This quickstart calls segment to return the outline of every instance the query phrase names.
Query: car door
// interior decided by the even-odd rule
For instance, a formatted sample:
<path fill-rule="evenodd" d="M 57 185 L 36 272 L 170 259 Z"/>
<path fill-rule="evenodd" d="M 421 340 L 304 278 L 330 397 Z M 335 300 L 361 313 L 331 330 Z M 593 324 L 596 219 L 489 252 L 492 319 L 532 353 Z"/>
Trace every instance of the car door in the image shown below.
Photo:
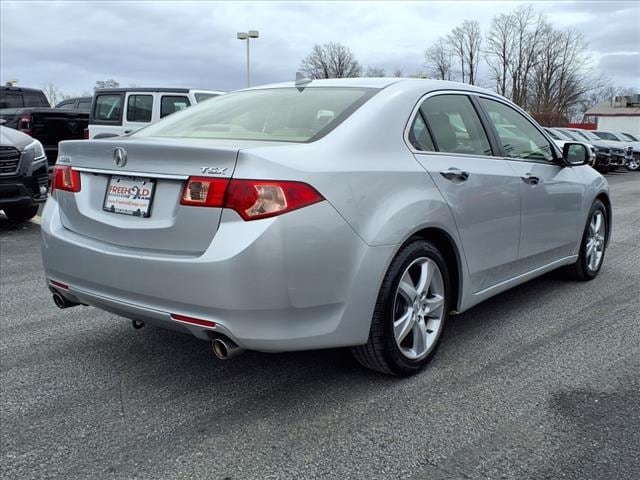
<path fill-rule="evenodd" d="M 415 158 L 427 171 L 451 209 L 463 246 L 473 291 L 478 292 L 512 277 L 514 264 L 517 260 L 520 231 L 520 180 L 505 160 L 493 156 L 493 146 L 468 95 L 453 92 L 432 94 L 427 97 L 416 111 L 407 137 L 414 149 Z"/>
<path fill-rule="evenodd" d="M 89 124 L 89 138 L 93 138 L 97 135 L 122 135 L 124 92 L 115 92 L 106 92 L 97 94 L 91 108 Z"/>
<path fill-rule="evenodd" d="M 136 91 L 134 92 L 128 92 L 126 96 L 126 102 L 125 117 L 122 126 L 122 134 L 129 134 L 159 119 L 158 114 L 158 109 L 155 105 L 157 104 L 155 92 L 142 92 Z"/>
<path fill-rule="evenodd" d="M 580 181 L 575 169 L 564 164 L 559 157 L 557 151 L 535 123 L 513 107 L 497 99 L 484 97 L 479 97 L 478 102 L 486 113 L 491 125 L 495 130 L 505 158 L 511 160 L 510 164 L 516 171 L 520 181 L 522 204 L 522 224 L 519 257 L 520 267 L 523 273 L 572 255 L 582 230 L 584 220 L 580 214 L 585 187 Z"/>

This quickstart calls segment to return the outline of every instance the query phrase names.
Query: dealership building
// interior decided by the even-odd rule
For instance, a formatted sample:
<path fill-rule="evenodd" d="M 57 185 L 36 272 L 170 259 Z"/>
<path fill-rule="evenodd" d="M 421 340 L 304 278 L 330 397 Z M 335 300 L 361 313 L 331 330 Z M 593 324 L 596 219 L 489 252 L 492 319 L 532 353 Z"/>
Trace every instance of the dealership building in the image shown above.
<path fill-rule="evenodd" d="M 622 132 L 636 135 L 640 135 L 640 94 L 636 94 L 629 96 L 616 96 L 612 101 L 599 103 L 585 112 L 585 117 L 597 124 L 597 129 L 607 131 Z"/>

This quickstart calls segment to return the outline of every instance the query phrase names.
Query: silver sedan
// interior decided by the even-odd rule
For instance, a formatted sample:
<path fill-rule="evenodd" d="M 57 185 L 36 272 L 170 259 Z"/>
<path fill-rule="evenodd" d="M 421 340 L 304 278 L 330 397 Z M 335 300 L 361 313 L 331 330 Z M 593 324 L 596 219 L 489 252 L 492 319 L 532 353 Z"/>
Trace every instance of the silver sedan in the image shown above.
<path fill-rule="evenodd" d="M 43 258 L 47 281 L 58 307 L 91 305 L 131 319 L 135 327 L 151 324 L 187 332 L 211 343 L 216 356 L 226 359 L 246 349 L 273 352 L 350 346 L 356 359 L 367 367 L 390 374 L 407 375 L 418 372 L 434 354 L 450 314 L 463 311 L 507 289 L 562 266 L 576 280 L 592 280 L 600 271 L 611 229 L 612 212 L 606 180 L 588 165 L 589 152 L 586 144 L 567 142 L 561 151 L 534 120 L 512 103 L 489 91 L 459 83 L 424 80 L 365 78 L 315 81 L 307 85 L 279 84 L 230 93 L 170 116 L 131 135 L 101 140 L 62 142 L 53 180 L 53 193 L 43 213 Z"/>

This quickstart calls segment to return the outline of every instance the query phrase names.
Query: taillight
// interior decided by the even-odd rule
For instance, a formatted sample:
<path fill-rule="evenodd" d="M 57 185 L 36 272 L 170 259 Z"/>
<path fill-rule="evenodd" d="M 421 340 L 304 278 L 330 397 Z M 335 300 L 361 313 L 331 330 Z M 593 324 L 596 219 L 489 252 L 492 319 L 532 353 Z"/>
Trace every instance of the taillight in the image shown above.
<path fill-rule="evenodd" d="M 72 168 L 71 166 L 64 165 L 55 165 L 53 173 L 53 180 L 51 186 L 51 190 L 52 194 L 56 190 L 60 190 L 72 192 L 79 192 L 81 188 L 80 177 L 80 173 Z"/>
<path fill-rule="evenodd" d="M 223 207 L 223 202 L 229 179 L 222 178 L 200 177 L 190 177 L 185 186 L 182 194 L 181 205 L 215 207 Z"/>
<path fill-rule="evenodd" d="M 275 216 L 325 200 L 315 189 L 306 183 L 290 181 L 227 179 L 204 177 L 190 177 L 185 186 L 181 200 L 181 205 L 216 207 L 233 209 L 246 221 Z"/>
<path fill-rule="evenodd" d="M 83 131 L 83 139 L 89 139 L 89 129 L 87 126 Z"/>
<path fill-rule="evenodd" d="M 32 136 L 32 118 L 31 114 L 24 114 L 20 116 L 17 125 L 17 129 L 22 132 L 28 135 Z"/>
<path fill-rule="evenodd" d="M 229 184 L 227 194 L 225 198 L 225 207 L 233 209 L 245 220 L 251 220 L 275 216 L 325 200 L 314 188 L 307 184 L 301 182 L 285 181 L 253 180 L 233 180 Z"/>

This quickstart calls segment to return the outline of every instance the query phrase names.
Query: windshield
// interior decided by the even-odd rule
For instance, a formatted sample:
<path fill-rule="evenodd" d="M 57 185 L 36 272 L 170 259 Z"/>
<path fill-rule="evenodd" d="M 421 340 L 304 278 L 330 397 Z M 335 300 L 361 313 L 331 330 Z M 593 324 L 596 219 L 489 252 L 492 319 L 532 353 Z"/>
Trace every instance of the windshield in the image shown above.
<path fill-rule="evenodd" d="M 581 130 L 576 130 L 575 132 L 588 140 L 600 140 L 600 138 L 592 133 L 591 131 Z"/>
<path fill-rule="evenodd" d="M 354 88 L 318 88 L 305 88 L 302 92 L 295 88 L 285 88 L 250 90 L 223 95 L 206 101 L 196 106 L 170 116 L 138 132 L 134 136 L 258 140 L 297 142 L 313 141 L 329 132 L 345 119 L 375 93 L 376 89 Z"/>
<path fill-rule="evenodd" d="M 616 141 L 620 141 L 614 134 L 607 132 L 595 131 L 597 132 L 593 132 L 594 134 L 602 139 L 607 140 Z"/>
<path fill-rule="evenodd" d="M 579 136 L 573 132 L 565 130 L 558 130 L 560 129 L 556 130 L 560 133 L 561 133 L 567 137 L 568 139 L 581 142 L 585 140 L 585 139 Z"/>

